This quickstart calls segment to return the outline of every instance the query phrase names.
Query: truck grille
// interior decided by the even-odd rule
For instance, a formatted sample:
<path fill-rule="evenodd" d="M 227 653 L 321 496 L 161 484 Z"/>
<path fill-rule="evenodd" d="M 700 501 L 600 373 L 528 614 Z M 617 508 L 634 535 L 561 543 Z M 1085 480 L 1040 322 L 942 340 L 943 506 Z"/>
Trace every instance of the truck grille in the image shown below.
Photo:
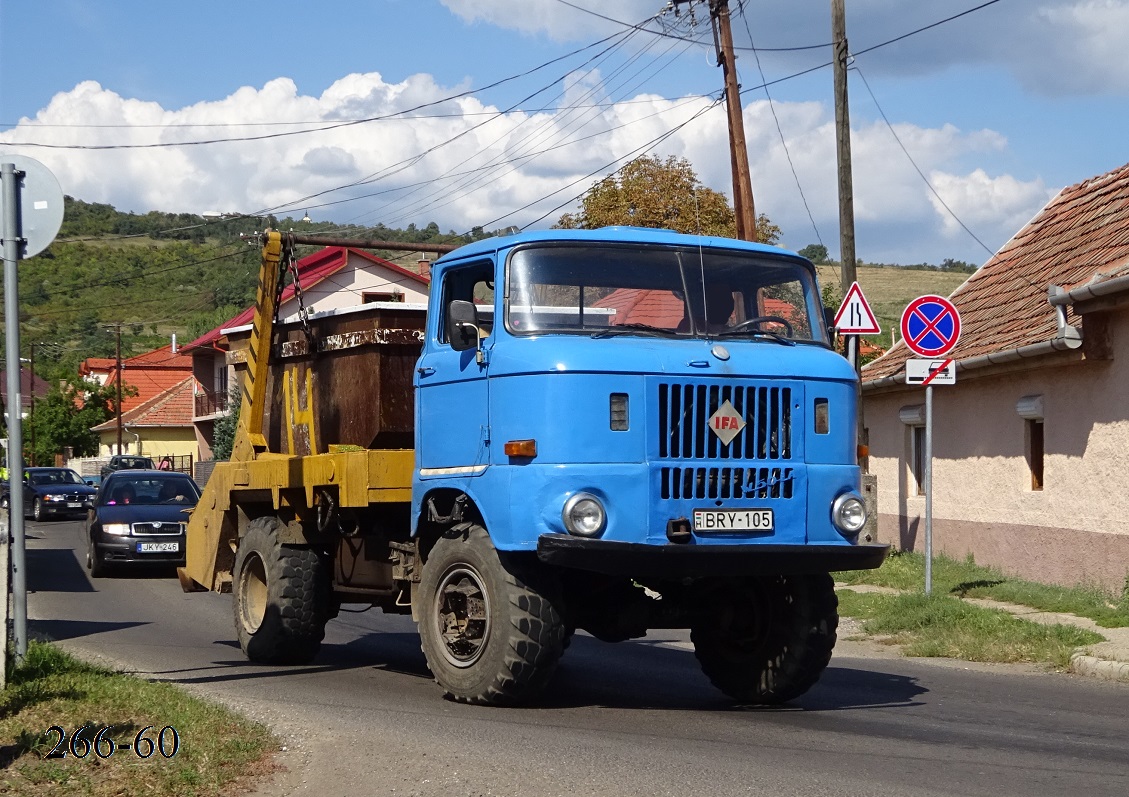
<path fill-rule="evenodd" d="M 794 475 L 792 468 L 662 467 L 661 472 L 661 499 L 744 499 L 793 498 Z"/>
<path fill-rule="evenodd" d="M 792 458 L 792 389 L 788 387 L 678 383 L 658 383 L 659 457 L 666 459 L 710 459 L 787 460 Z M 729 445 L 724 445 L 709 429 L 709 419 L 726 400 L 730 402 L 747 424 Z"/>

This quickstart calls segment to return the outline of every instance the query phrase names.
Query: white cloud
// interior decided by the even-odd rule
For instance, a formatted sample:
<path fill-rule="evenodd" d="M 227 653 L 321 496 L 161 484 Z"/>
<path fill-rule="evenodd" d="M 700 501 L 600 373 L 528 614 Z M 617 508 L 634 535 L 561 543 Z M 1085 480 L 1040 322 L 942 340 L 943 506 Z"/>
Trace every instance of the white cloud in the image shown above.
<path fill-rule="evenodd" d="M 456 93 L 423 73 L 389 84 L 377 72 L 344 76 L 317 96 L 300 95 L 292 79 L 278 78 L 259 88 L 244 87 L 224 98 L 175 109 L 126 98 L 90 80 L 56 96 L 36 117 L 0 134 L 0 142 L 85 143 L 140 143 L 244 136 L 274 136 L 264 139 L 172 148 L 89 150 L 22 148 L 54 171 L 67 194 L 133 211 L 251 211 L 282 206 L 285 212 L 352 224 L 427 225 L 463 231 L 477 225 L 525 225 L 546 214 L 542 227 L 556 220 L 566 203 L 615 167 L 608 165 L 660 138 L 709 105 L 707 99 L 671 100 L 644 94 L 612 105 L 501 115 L 472 96 L 450 101 L 410 116 L 291 136 L 276 135 L 361 117 L 382 116 Z M 821 238 L 834 253 L 838 248 L 838 218 L 833 119 L 829 109 L 819 102 L 775 103 L 776 115 L 789 145 L 790 165 L 766 100 L 747 105 L 745 116 L 757 209 L 783 228 L 785 244 L 798 248 L 817 240 L 792 172 L 794 167 Z M 986 257 L 939 206 L 883 124 L 859 126 L 852 132 L 859 257 L 896 262 L 938 262 L 945 257 L 981 261 Z M 930 129 L 901 123 L 897 134 L 948 205 L 992 247 L 998 247 L 1047 200 L 1043 183 L 964 166 L 963 158 L 989 162 L 1007 149 L 1006 139 L 991 130 L 964 132 L 950 125 Z M 688 157 L 705 184 L 732 196 L 724 109 L 718 106 L 665 140 L 654 153 Z M 600 91 L 599 73 L 591 72 L 570 80 L 568 92 Z M 74 124 L 131 126 L 108 128 L 55 127 Z M 352 201 L 319 207 L 321 203 L 362 196 Z"/>

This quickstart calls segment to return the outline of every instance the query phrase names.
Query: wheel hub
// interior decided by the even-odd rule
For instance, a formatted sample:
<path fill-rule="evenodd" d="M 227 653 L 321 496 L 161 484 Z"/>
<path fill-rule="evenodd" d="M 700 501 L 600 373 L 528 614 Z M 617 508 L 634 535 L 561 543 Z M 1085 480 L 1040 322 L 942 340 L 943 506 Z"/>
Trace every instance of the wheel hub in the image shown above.
<path fill-rule="evenodd" d="M 247 632 L 253 634 L 257 632 L 265 617 L 268 600 L 268 590 L 265 563 L 256 554 L 248 557 L 240 574 L 239 595 L 239 612 L 240 620 Z"/>
<path fill-rule="evenodd" d="M 480 575 L 472 566 L 462 564 L 451 568 L 444 576 L 439 585 L 437 592 L 435 621 L 444 644 L 444 654 L 448 661 L 456 667 L 464 668 L 472 666 L 483 654 L 490 632 L 490 612 L 489 600 Z"/>

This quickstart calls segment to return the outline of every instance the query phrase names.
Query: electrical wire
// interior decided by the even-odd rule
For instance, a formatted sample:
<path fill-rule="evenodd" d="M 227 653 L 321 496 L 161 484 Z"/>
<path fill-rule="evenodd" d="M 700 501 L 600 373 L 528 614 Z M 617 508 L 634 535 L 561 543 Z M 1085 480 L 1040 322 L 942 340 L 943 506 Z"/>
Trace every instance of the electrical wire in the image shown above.
<path fill-rule="evenodd" d="M 806 212 L 819 244 L 824 245 L 819 230 L 805 195 L 780 124 L 773 100 L 768 89 L 768 84 L 759 55 L 754 48 L 753 54 L 762 82 L 765 86 L 765 93 L 772 116 L 783 148 Z M 753 40 L 751 30 L 745 10 L 746 0 L 741 0 L 738 7 L 751 43 Z"/>
<path fill-rule="evenodd" d="M 858 74 L 867 90 L 887 127 L 897 143 L 915 170 L 933 195 L 949 214 L 969 235 L 978 244 L 987 252 L 990 258 L 995 254 L 957 215 L 936 190 L 918 166 L 891 124 L 860 68 L 856 65 L 850 69 Z"/>

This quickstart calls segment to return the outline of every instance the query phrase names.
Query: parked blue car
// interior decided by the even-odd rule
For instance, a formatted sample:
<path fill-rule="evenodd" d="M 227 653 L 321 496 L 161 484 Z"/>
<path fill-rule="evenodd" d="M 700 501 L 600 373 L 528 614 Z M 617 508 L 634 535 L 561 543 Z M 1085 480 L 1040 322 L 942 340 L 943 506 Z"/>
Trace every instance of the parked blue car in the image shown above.
<path fill-rule="evenodd" d="M 85 483 L 78 473 L 68 468 L 44 467 L 31 467 L 24 470 L 24 514 L 38 521 L 62 517 L 74 517 L 84 515 L 89 503 L 97 491 Z M 5 482 L 0 489 L 0 508 L 8 509 L 10 501 L 10 484 Z"/>

